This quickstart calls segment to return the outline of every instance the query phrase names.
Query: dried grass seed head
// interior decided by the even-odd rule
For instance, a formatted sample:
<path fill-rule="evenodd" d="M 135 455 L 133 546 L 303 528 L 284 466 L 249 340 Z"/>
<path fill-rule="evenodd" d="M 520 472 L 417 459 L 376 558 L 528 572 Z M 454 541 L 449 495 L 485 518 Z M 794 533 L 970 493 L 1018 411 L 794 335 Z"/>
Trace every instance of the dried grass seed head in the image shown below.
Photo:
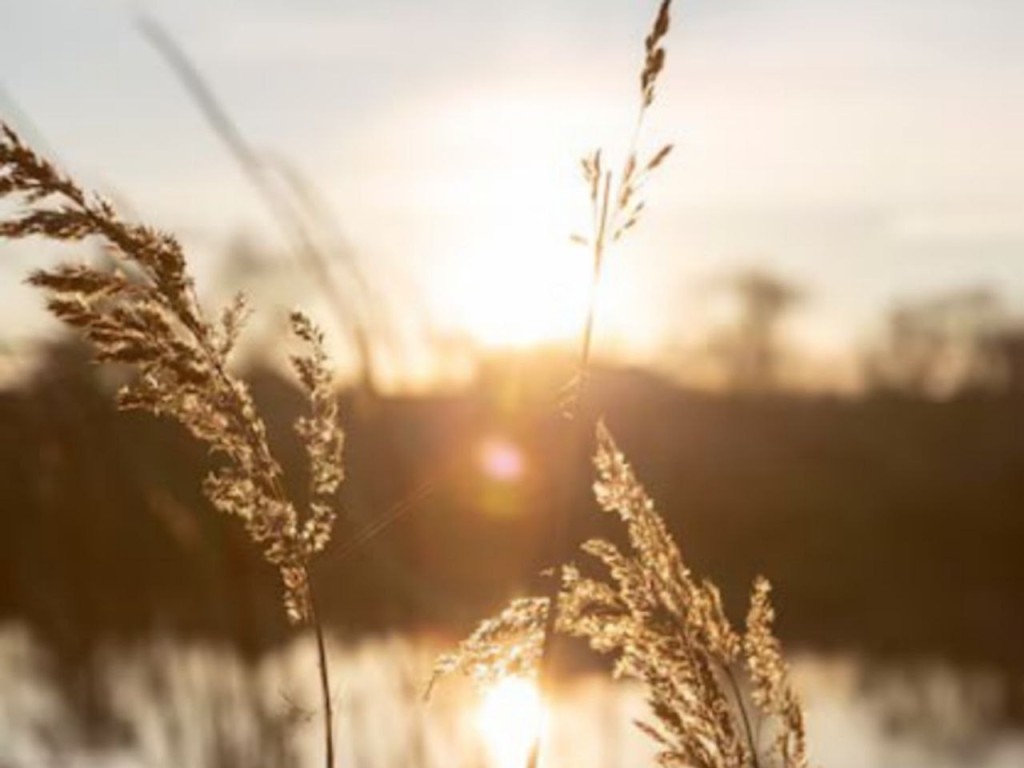
<path fill-rule="evenodd" d="M 322 334 L 305 316 L 292 315 L 292 328 L 309 352 L 292 360 L 310 399 L 310 413 L 295 425 L 305 442 L 311 466 L 311 507 L 303 520 L 283 491 L 280 467 L 270 451 L 265 428 L 245 384 L 229 372 L 229 358 L 243 326 L 247 310 L 244 297 L 238 295 L 221 314 L 218 323 L 207 322 L 199 305 L 180 244 L 170 234 L 122 220 L 107 202 L 84 193 L 80 187 L 24 144 L 11 128 L 0 123 L 0 199 L 16 203 L 15 212 L 0 222 L 0 237 L 15 239 L 40 236 L 59 241 L 76 241 L 94 237 L 103 241 L 120 266 L 108 272 L 77 263 L 33 272 L 27 281 L 46 292 L 48 309 L 59 319 L 82 332 L 94 347 L 97 359 L 134 366 L 138 376 L 119 393 L 119 404 L 177 420 L 216 455 L 220 465 L 209 474 L 202 487 L 210 501 L 220 511 L 240 518 L 267 560 L 278 568 L 284 587 L 284 603 L 290 620 L 303 622 L 311 617 L 307 571 L 310 558 L 328 544 L 334 519 L 333 495 L 343 478 L 341 452 L 343 443 Z"/>

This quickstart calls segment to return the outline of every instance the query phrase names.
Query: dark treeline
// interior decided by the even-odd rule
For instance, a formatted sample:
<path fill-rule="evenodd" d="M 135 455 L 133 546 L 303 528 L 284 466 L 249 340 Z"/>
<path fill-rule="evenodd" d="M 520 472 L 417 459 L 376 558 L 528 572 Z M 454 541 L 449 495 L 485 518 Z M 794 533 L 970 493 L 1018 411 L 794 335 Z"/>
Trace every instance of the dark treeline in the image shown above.
<path fill-rule="evenodd" d="M 717 395 L 681 390 L 651 374 L 607 369 L 594 375 L 593 407 L 606 416 L 696 568 L 716 579 L 738 618 L 753 575 L 767 573 L 777 587 L 781 634 L 795 648 L 856 650 L 879 657 L 935 656 L 1018 668 L 1024 665 L 1024 513 L 1024 400 L 1005 393 L 963 396 L 943 402 L 895 395 L 861 398 Z M 211 459 L 178 427 L 147 416 L 115 411 L 112 384 L 76 345 L 56 345 L 29 380 L 0 394 L 0 619 L 28 622 L 70 665 L 86 658 L 97 642 L 161 631 L 226 639 L 254 653 L 287 634 L 274 571 L 262 563 L 235 521 L 219 517 L 205 503 L 199 486 Z M 566 429 L 535 374 L 503 370 L 461 395 L 346 401 L 348 475 L 341 498 L 347 517 L 316 574 L 328 621 L 336 631 L 352 634 L 387 629 L 462 631 L 509 595 L 537 587 L 536 574 L 546 561 L 551 513 L 564 482 L 588 483 L 584 466 L 569 474 L 557 451 Z M 248 375 L 283 464 L 297 490 L 303 486 L 301 446 L 289 427 L 304 400 L 286 378 L 258 367 Z M 479 464 L 480 445 L 499 435 L 523 447 L 524 473 L 513 481 L 490 478 Z M 576 511 L 573 534 L 579 539 L 614 529 L 589 506 Z M 349 546 L 353 536 L 398 511 L 396 519 L 358 547 Z"/>

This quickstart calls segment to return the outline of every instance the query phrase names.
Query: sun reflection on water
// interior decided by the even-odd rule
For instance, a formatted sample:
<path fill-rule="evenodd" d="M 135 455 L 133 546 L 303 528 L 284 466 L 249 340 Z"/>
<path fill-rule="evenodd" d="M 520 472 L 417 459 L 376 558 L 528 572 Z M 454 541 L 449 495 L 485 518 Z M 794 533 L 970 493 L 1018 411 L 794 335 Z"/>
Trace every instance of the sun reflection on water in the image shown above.
<path fill-rule="evenodd" d="M 511 677 L 499 682 L 486 692 L 477 711 L 476 722 L 493 765 L 497 768 L 521 768 L 525 765 L 532 745 L 543 727 L 544 710 L 537 686 L 532 682 L 523 678 Z"/>

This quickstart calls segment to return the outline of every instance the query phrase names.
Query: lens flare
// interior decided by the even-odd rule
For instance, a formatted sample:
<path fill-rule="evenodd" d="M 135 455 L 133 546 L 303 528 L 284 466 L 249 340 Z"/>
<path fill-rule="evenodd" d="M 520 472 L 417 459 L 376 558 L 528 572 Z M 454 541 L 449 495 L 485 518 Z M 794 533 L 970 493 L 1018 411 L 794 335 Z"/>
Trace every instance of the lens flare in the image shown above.
<path fill-rule="evenodd" d="M 511 483 L 521 478 L 525 468 L 525 461 L 521 451 L 517 445 L 505 438 L 499 437 L 491 437 L 483 441 L 480 446 L 479 459 L 481 469 L 488 478 L 504 483 Z"/>

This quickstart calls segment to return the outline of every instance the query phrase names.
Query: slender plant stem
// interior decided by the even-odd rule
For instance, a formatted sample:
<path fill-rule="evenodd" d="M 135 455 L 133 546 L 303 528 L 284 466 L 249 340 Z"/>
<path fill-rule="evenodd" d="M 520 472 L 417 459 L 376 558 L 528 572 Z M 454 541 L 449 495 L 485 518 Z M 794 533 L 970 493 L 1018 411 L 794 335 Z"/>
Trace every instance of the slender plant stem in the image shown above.
<path fill-rule="evenodd" d="M 737 708 L 740 712 L 753 763 L 755 768 L 760 768 L 760 764 L 756 740 L 755 740 L 748 713 L 736 678 L 731 668 L 727 665 L 722 665 L 725 676 L 728 681 L 736 703 Z"/>
<path fill-rule="evenodd" d="M 595 223 L 592 270 L 575 383 L 572 400 L 566 415 L 573 425 L 568 459 L 574 465 L 581 455 L 585 440 L 585 430 L 581 416 L 583 412 L 589 377 L 592 343 L 595 328 L 597 298 L 603 266 L 611 189 L 611 173 L 607 172 L 603 178 L 600 211 Z M 551 650 L 556 630 L 558 614 L 557 605 L 560 583 L 556 565 L 549 578 L 547 594 L 548 604 L 538 669 L 538 682 L 543 699 L 550 702 L 551 679 Z M 552 540 L 556 564 L 564 553 L 569 519 L 575 501 L 574 494 L 567 492 L 560 512 L 556 517 Z M 533 743 L 528 757 L 527 768 L 538 768 L 542 736 L 538 734 Z"/>
<path fill-rule="evenodd" d="M 313 275 L 339 327 L 349 332 L 361 365 L 361 386 L 367 392 L 374 393 L 376 382 L 369 332 L 362 319 L 344 303 L 335 285 L 327 256 L 319 248 L 313 235 L 303 221 L 294 203 L 275 183 L 265 163 L 246 140 L 238 126 L 234 123 L 196 67 L 166 29 L 153 17 L 141 14 L 137 21 L 139 30 L 172 69 L 214 132 L 230 152 L 249 182 L 260 196 L 291 242 L 293 250 L 307 272 Z"/>
<path fill-rule="evenodd" d="M 582 417 L 589 383 L 591 356 L 598 297 L 608 235 L 612 233 L 613 242 L 632 224 L 632 219 L 619 228 L 619 216 L 627 210 L 628 196 L 636 191 L 637 146 L 645 115 L 653 96 L 653 83 L 665 54 L 659 49 L 656 64 L 652 64 L 653 49 L 667 30 L 667 11 L 670 0 L 663 0 L 656 25 L 646 42 L 648 57 L 642 77 L 644 89 L 625 162 L 616 183 L 614 208 L 610 209 L 613 177 L 611 170 L 601 173 L 600 151 L 584 166 L 593 186 L 591 192 L 593 227 L 591 241 L 593 252 L 592 271 L 575 383 L 565 415 L 573 422 L 567 459 L 570 470 L 574 469 L 586 443 L 586 435 L 589 425 L 584 425 Z M 542 698 L 550 702 L 551 651 L 558 620 L 558 600 L 560 589 L 558 565 L 565 553 L 569 519 L 575 506 L 574 483 L 564 494 L 565 503 L 553 522 L 552 545 L 556 556 L 547 589 L 548 610 L 545 619 L 538 669 L 538 681 Z M 527 768 L 538 768 L 542 734 L 534 739 L 527 761 Z M 630 215 L 635 216 L 639 207 Z"/>
<path fill-rule="evenodd" d="M 333 711 L 328 662 L 326 652 L 322 625 L 316 610 L 313 588 L 310 583 L 309 588 L 311 607 L 311 622 L 315 633 L 317 648 L 319 676 L 323 705 L 324 738 L 325 750 L 325 768 L 335 768 L 333 729 Z"/>
<path fill-rule="evenodd" d="M 604 256 L 608 219 L 608 212 L 611 183 L 611 172 L 606 172 L 604 179 L 602 201 L 594 245 L 594 253 L 591 282 L 589 287 L 587 309 L 582 338 L 580 358 L 577 373 L 577 388 L 571 414 L 573 419 L 578 419 L 581 413 L 589 375 L 591 352 L 596 315 L 596 307 Z"/>

